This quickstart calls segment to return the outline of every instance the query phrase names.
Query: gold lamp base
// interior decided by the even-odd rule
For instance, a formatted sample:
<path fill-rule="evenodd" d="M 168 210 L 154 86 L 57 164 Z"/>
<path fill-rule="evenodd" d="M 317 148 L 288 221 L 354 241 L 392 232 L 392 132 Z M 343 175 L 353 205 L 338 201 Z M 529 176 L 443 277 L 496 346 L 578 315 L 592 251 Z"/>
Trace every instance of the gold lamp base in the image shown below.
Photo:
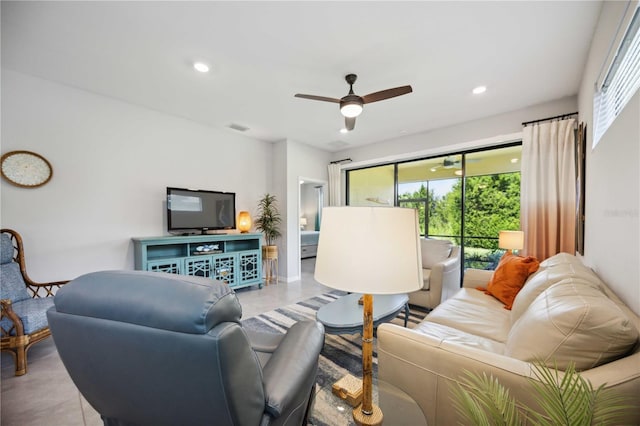
<path fill-rule="evenodd" d="M 382 425 L 383 419 L 383 414 L 380 408 L 376 405 L 372 403 L 372 414 L 367 415 L 362 412 L 362 405 L 357 406 L 353 411 L 353 418 L 356 424 L 360 426 L 377 426 Z"/>

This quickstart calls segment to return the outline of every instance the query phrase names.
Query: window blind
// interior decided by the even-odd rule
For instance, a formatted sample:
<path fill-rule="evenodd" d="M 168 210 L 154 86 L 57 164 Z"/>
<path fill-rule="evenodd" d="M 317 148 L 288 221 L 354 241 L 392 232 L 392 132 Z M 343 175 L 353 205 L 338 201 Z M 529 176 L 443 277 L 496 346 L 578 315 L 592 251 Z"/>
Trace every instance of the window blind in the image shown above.
<path fill-rule="evenodd" d="M 638 89 L 640 84 L 640 8 L 636 8 L 634 15 L 617 52 L 610 69 L 601 86 L 594 95 L 594 129 L 593 148 L 597 145 L 603 135 Z"/>

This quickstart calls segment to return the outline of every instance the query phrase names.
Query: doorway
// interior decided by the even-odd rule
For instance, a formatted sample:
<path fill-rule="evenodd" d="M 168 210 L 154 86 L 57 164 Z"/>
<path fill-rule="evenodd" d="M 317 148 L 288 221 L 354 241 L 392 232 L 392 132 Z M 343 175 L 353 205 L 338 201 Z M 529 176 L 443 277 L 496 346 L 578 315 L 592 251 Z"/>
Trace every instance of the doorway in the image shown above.
<path fill-rule="evenodd" d="M 299 243 L 298 276 L 302 278 L 309 275 L 312 277 L 315 269 L 315 259 L 322 215 L 322 210 L 327 202 L 327 187 L 328 183 L 325 181 L 311 178 L 299 177 L 299 198 L 298 215 L 298 239 Z"/>

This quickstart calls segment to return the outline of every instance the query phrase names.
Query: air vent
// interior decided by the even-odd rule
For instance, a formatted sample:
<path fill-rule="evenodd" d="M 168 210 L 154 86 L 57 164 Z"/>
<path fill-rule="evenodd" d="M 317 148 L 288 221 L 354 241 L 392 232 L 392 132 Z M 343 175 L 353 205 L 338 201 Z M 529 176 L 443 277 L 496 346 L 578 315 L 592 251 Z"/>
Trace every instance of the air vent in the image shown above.
<path fill-rule="evenodd" d="M 228 127 L 234 130 L 242 132 L 249 130 L 249 128 L 239 124 L 233 123 L 228 126 Z"/>

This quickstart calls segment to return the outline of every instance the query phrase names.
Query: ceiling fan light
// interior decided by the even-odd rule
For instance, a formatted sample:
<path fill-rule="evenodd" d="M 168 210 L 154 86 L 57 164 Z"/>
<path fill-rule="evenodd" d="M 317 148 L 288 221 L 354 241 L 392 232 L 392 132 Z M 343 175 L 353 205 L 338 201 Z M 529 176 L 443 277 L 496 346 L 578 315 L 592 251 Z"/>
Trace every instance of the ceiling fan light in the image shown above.
<path fill-rule="evenodd" d="M 210 67 L 206 64 L 201 62 L 195 62 L 193 65 L 194 69 L 202 73 L 206 73 L 209 72 Z"/>
<path fill-rule="evenodd" d="M 341 104 L 340 110 L 343 116 L 351 118 L 356 117 L 360 115 L 363 109 L 362 105 L 356 101 L 346 101 Z"/>

